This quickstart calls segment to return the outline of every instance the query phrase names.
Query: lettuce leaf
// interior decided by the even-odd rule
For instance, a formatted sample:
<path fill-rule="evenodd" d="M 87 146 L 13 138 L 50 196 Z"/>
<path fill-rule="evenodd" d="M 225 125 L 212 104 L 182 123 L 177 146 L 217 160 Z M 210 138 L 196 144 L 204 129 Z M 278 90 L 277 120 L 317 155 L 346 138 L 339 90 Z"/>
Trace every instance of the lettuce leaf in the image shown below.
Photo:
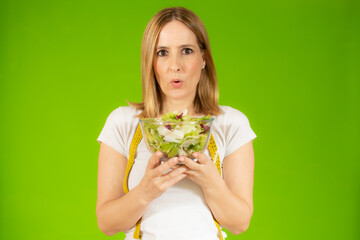
<path fill-rule="evenodd" d="M 145 119 L 142 123 L 148 145 L 153 152 L 160 151 L 164 154 L 165 159 L 171 158 L 177 156 L 183 156 L 192 157 L 192 153 L 202 151 L 206 145 L 209 138 L 210 131 L 210 127 L 212 123 L 210 115 L 200 117 L 191 117 L 186 111 L 182 113 L 172 112 L 166 113 L 162 118 L 154 119 Z"/>

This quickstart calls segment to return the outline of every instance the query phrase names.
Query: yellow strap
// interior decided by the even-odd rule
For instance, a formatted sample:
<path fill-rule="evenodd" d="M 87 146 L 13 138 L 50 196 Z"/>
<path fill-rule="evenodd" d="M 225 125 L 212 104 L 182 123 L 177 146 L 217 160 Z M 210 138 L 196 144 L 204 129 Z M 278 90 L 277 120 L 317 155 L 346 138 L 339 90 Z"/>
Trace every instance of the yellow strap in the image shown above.
<path fill-rule="evenodd" d="M 210 140 L 208 145 L 208 149 L 211 157 L 215 163 L 216 166 L 220 175 L 222 175 L 220 160 L 220 157 L 217 150 L 217 146 L 214 139 L 213 135 L 211 134 Z"/>
<path fill-rule="evenodd" d="M 210 140 L 208 145 L 208 149 L 211 156 L 211 157 L 215 163 L 216 166 L 220 175 L 222 175 L 220 160 L 219 153 L 218 155 L 217 147 L 216 143 L 212 134 L 211 135 Z M 222 232 L 220 226 L 220 225 L 214 217 L 214 221 L 219 233 L 219 239 L 222 240 L 223 240 Z"/>
<path fill-rule="evenodd" d="M 142 138 L 141 126 L 139 124 L 136 130 L 130 146 L 129 158 L 128 160 L 124 178 L 123 182 L 123 186 L 124 192 L 125 194 L 129 192 L 128 186 L 128 182 L 129 174 L 131 170 L 134 163 L 136 151 L 139 144 Z M 140 218 L 136 224 L 136 225 L 133 237 L 136 239 L 140 239 L 142 238 L 142 234 L 140 230 L 141 218 Z"/>
<path fill-rule="evenodd" d="M 134 239 L 142 239 L 142 232 L 140 231 L 141 219 L 143 218 L 140 218 L 136 224 L 135 230 L 133 236 Z"/>
<path fill-rule="evenodd" d="M 139 123 L 136 130 L 130 146 L 130 151 L 124 178 L 123 183 L 123 187 L 125 194 L 129 192 L 128 185 L 128 177 L 134 163 L 136 151 L 139 144 L 143 136 L 142 137 L 141 127 Z M 208 146 L 208 147 L 211 157 L 215 163 L 220 175 L 222 174 L 219 154 L 218 153 L 216 144 L 212 134 L 211 135 L 210 140 Z M 141 221 L 141 217 L 136 224 L 135 230 L 133 235 L 134 239 L 141 239 L 142 237 L 142 233 L 140 230 Z M 223 240 L 222 232 L 219 224 L 214 217 L 214 221 L 219 233 L 219 240 Z"/>
<path fill-rule="evenodd" d="M 214 221 L 217 228 L 218 229 L 219 237 L 220 240 L 224 240 L 221 229 L 219 224 L 215 219 L 214 217 Z"/>
<path fill-rule="evenodd" d="M 136 151 L 139 144 L 142 138 L 141 126 L 139 124 L 136 130 L 130 146 L 129 158 L 127 164 L 126 171 L 125 169 L 125 174 L 123 182 L 123 187 L 125 194 L 129 192 L 128 187 L 128 180 L 129 174 L 131 170 L 134 163 Z"/>

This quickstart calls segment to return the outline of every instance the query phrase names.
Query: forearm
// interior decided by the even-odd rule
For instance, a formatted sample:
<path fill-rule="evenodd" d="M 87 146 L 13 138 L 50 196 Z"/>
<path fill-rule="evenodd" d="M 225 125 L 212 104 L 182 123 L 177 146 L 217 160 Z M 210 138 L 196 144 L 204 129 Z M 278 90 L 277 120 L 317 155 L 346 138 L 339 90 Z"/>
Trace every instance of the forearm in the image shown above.
<path fill-rule="evenodd" d="M 110 236 L 115 234 L 119 232 L 128 230 L 133 227 L 136 223 L 142 216 L 146 210 L 149 204 L 149 202 L 142 197 L 141 191 L 138 186 L 120 198 L 110 201 L 104 204 L 97 212 L 97 217 L 98 225 L 101 231 Z"/>
<path fill-rule="evenodd" d="M 219 180 L 216 185 L 203 189 L 203 193 L 206 200 L 215 218 L 219 223 L 219 224 L 227 229 L 234 234 L 239 234 L 243 232 L 248 228 L 252 214 L 252 211 L 246 202 L 231 192 L 222 178 L 220 182 Z"/>

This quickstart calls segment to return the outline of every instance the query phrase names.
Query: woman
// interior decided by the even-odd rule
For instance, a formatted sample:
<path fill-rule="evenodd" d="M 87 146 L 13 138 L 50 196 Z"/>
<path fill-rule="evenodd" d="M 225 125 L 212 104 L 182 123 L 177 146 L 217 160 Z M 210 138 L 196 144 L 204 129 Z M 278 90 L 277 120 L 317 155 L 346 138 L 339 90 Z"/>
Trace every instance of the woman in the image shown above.
<path fill-rule="evenodd" d="M 233 108 L 218 105 L 218 92 L 216 75 L 206 31 L 200 19 L 190 10 L 180 7 L 163 9 L 154 16 L 146 28 L 142 43 L 142 78 L 143 102 L 126 107 L 119 107 L 110 114 L 98 139 L 101 144 L 99 157 L 97 217 L 99 227 L 106 235 L 112 235 L 122 231 L 126 232 L 126 239 L 140 238 L 145 239 L 207 239 L 222 239 L 225 235 L 217 226 L 216 222 L 234 234 L 239 234 L 248 228 L 253 210 L 253 180 L 254 160 L 252 142 L 256 136 L 252 130 L 245 115 Z M 132 142 L 140 118 L 159 117 L 170 111 L 183 112 L 186 108 L 191 115 L 198 116 L 209 114 L 215 117 L 212 133 L 217 147 L 217 153 L 222 164 L 222 177 L 219 173 L 208 152 L 193 154 L 198 162 L 185 157 L 173 158 L 160 165 L 161 153 L 150 154 L 143 140 L 134 148 Z M 128 159 L 132 157 L 136 150 L 135 161 L 128 176 L 128 187 L 123 188 L 123 179 L 130 171 L 126 171 Z"/>

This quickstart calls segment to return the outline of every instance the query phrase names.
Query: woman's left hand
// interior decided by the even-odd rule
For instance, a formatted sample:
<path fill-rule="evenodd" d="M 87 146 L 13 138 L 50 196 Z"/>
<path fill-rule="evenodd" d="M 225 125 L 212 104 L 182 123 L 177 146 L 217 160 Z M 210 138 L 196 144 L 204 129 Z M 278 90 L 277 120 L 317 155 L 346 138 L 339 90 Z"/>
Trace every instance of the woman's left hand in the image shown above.
<path fill-rule="evenodd" d="M 213 162 L 208 156 L 203 153 L 196 152 L 192 155 L 197 159 L 197 162 L 191 159 L 184 156 L 179 157 L 179 161 L 184 163 L 188 169 L 185 173 L 188 178 L 199 185 L 203 190 L 208 189 L 214 186 L 221 180 L 221 176 L 219 173 L 217 168 Z"/>

